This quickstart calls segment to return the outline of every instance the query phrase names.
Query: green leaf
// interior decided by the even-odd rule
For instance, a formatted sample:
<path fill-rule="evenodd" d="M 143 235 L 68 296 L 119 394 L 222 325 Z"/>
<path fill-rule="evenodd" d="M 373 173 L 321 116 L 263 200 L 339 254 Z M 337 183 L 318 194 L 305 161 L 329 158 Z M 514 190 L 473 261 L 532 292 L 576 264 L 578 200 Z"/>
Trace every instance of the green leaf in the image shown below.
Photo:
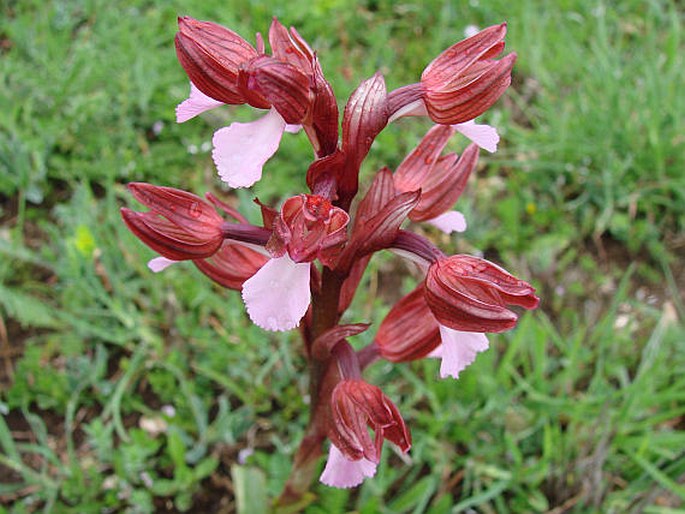
<path fill-rule="evenodd" d="M 8 288 L 0 284 L 0 304 L 6 311 L 8 316 L 15 319 L 24 326 L 29 326 L 47 328 L 52 328 L 58 326 L 58 321 L 54 315 L 54 307 L 48 305 L 37 297 L 19 291 L 13 288 Z"/>
<path fill-rule="evenodd" d="M 432 476 L 425 476 L 413 485 L 405 492 L 391 502 L 388 506 L 392 512 L 405 512 L 413 508 L 415 513 L 423 512 L 431 497 L 435 493 L 437 480 Z"/>
<path fill-rule="evenodd" d="M 231 473 L 234 485 L 238 514 L 266 514 L 268 511 L 268 499 L 266 487 L 266 482 L 264 474 L 260 469 L 250 466 L 233 465 L 231 468 Z"/>

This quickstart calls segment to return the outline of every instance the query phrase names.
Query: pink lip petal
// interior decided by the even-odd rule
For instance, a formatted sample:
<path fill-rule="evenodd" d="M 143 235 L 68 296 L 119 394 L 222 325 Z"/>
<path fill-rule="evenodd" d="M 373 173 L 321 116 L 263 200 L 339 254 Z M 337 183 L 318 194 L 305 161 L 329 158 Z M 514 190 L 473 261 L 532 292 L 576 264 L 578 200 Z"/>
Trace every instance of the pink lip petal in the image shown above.
<path fill-rule="evenodd" d="M 261 178 L 263 166 L 269 158 L 273 156 L 278 148 L 286 123 L 273 107 L 266 115 L 255 121 L 248 123 L 233 122 L 230 126 L 222 128 L 216 131 L 213 137 L 213 148 L 212 156 L 221 179 L 233 188 L 250 187 Z"/>
<path fill-rule="evenodd" d="M 331 444 L 327 461 L 325 468 L 320 477 L 320 481 L 324 484 L 332 487 L 343 488 L 349 488 L 354 487 L 362 483 L 365 478 L 373 477 L 376 473 L 377 465 L 368 459 L 363 458 L 357 461 L 352 461 L 345 458 L 335 445 Z"/>
<path fill-rule="evenodd" d="M 160 256 L 152 259 L 147 263 L 148 268 L 152 271 L 156 273 L 160 272 L 179 261 L 172 260 L 165 257 Z"/>
<path fill-rule="evenodd" d="M 290 134 L 295 134 L 299 132 L 302 128 L 302 125 L 296 124 L 286 124 L 285 128 L 285 132 L 292 133 Z"/>
<path fill-rule="evenodd" d="M 188 98 L 179 104 L 176 108 L 176 119 L 177 123 L 182 123 L 208 110 L 215 108 L 224 104 L 204 94 L 191 82 L 190 85 L 190 93 Z"/>
<path fill-rule="evenodd" d="M 474 120 L 472 120 L 462 123 L 453 125 L 454 128 L 480 147 L 491 153 L 496 152 L 500 138 L 496 129 L 496 128 L 486 124 L 476 124 Z"/>
<path fill-rule="evenodd" d="M 433 225 L 443 232 L 447 234 L 454 232 L 465 232 L 467 225 L 464 215 L 458 211 L 450 211 L 440 215 L 435 218 L 426 221 L 426 223 Z"/>
<path fill-rule="evenodd" d="M 448 376 L 458 379 L 460 373 L 475 360 L 476 354 L 488 349 L 488 340 L 485 334 L 476 332 L 466 332 L 454 330 L 441 325 L 439 327 L 442 343 L 440 347 L 430 354 L 430 356 L 439 356 L 442 358 L 440 370 L 440 375 L 442 379 Z"/>
<path fill-rule="evenodd" d="M 285 331 L 296 327 L 307 311 L 310 301 L 310 263 L 296 263 L 286 254 L 281 257 L 270 260 L 243 284 L 242 295 L 249 317 L 257 325 L 266 330 L 275 331 Z"/>

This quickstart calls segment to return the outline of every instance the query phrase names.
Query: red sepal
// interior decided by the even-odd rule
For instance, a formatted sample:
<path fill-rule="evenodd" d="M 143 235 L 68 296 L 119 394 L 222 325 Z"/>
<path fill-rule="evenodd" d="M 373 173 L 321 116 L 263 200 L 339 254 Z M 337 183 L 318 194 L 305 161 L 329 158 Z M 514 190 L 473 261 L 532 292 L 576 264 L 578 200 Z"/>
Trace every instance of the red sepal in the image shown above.
<path fill-rule="evenodd" d="M 193 262 L 200 271 L 219 284 L 227 288 L 235 290 L 241 290 L 243 283 L 257 272 L 268 260 L 266 256 L 241 244 L 225 241 L 221 248 L 208 259 L 194 260 Z"/>
<path fill-rule="evenodd" d="M 456 130 L 450 126 L 442 125 L 435 125 L 426 133 L 419 143 L 405 158 L 395 171 L 393 178 L 396 189 L 403 192 L 412 191 L 423 188 L 426 180 L 431 174 L 434 166 L 449 140 L 454 134 Z"/>
<path fill-rule="evenodd" d="M 161 255 L 169 259 L 177 261 L 204 258 L 211 256 L 220 248 L 223 237 L 219 231 L 215 237 L 207 238 L 198 236 L 174 223 L 151 212 L 142 213 L 132 211 L 126 208 L 121 208 L 121 215 L 128 228 L 146 245 Z"/>
<path fill-rule="evenodd" d="M 310 73 L 312 68 L 312 63 L 314 59 L 314 53 L 307 43 L 292 26 L 289 31 L 274 17 L 270 27 L 268 36 L 272 51 L 274 57 L 282 61 L 287 62 L 297 67 L 303 71 Z"/>
<path fill-rule="evenodd" d="M 338 124 L 339 112 L 335 95 L 329 82 L 325 79 L 316 55 L 314 58 L 313 75 L 314 102 L 311 113 L 311 119 L 310 124 L 314 131 L 314 137 L 310 137 L 315 147 L 314 149 L 318 157 L 329 155 L 336 151 L 338 142 Z M 304 130 L 309 130 L 306 126 Z"/>
<path fill-rule="evenodd" d="M 540 300 L 535 294 L 535 289 L 527 283 L 516 278 L 498 266 L 486 260 L 466 255 L 456 255 L 435 261 L 430 267 L 425 281 L 425 295 L 427 303 L 433 314 L 440 324 L 456 330 L 475 332 L 500 332 L 514 328 L 518 318 L 516 314 L 508 309 L 506 305 L 516 305 L 529 309 L 536 308 Z"/>
<path fill-rule="evenodd" d="M 431 172 L 422 185 L 421 198 L 418 204 L 408 216 L 412 221 L 424 221 L 432 219 L 448 211 L 460 197 L 466 187 L 469 177 L 476 167 L 478 161 L 479 149 L 477 145 L 471 143 L 459 157 L 453 153 L 440 157 L 434 166 Z"/>
<path fill-rule="evenodd" d="M 248 63 L 241 71 L 240 81 L 247 90 L 255 92 L 266 100 L 274 107 L 288 124 L 302 124 L 312 106 L 313 96 L 310 86 L 310 78 L 306 73 L 290 63 L 267 56 L 261 56 Z"/>
<path fill-rule="evenodd" d="M 274 221 L 274 228 L 272 236 L 267 244 L 267 250 L 276 257 L 282 255 L 286 250 L 293 261 L 298 262 L 309 262 L 318 258 L 324 265 L 331 266 L 347 239 L 346 227 L 349 221 L 349 215 L 341 209 L 333 206 L 328 200 L 320 196 L 302 194 L 285 200 L 279 215 Z"/>
<path fill-rule="evenodd" d="M 216 23 L 201 21 L 186 16 L 178 18 L 179 30 L 175 38 L 175 43 L 178 59 L 193 84 L 201 91 L 212 98 L 227 104 L 244 104 L 247 100 L 245 94 L 238 84 L 238 76 L 241 66 L 259 55 L 254 48 L 236 33 Z M 255 107 L 268 108 L 268 103 L 256 101 L 251 102 Z"/>
<path fill-rule="evenodd" d="M 420 286 L 397 302 L 384 319 L 379 328 L 375 338 L 375 342 L 380 351 L 382 357 L 393 362 L 405 362 L 423 358 L 440 345 L 441 341 L 438 324 L 427 304 L 424 296 L 423 285 Z"/>
<path fill-rule="evenodd" d="M 138 213 L 125 208 L 121 210 L 122 217 L 131 231 L 150 247 L 165 257 L 175 260 L 184 260 L 208 257 L 218 250 L 224 239 L 222 228 L 223 220 L 209 204 L 199 197 L 191 193 L 173 188 L 156 186 L 144 183 L 129 183 L 128 188 L 135 198 L 151 210 L 145 213 Z"/>
<path fill-rule="evenodd" d="M 379 462 L 383 440 L 388 439 L 399 447 L 405 453 L 411 448 L 411 436 L 398 410 L 389 398 L 377 387 L 360 380 L 343 380 L 335 388 L 331 396 L 332 424 L 328 434 L 334 444 L 350 461 L 365 458 L 375 463 Z M 374 430 L 375 434 L 374 442 L 369 435 L 367 426 Z"/>
<path fill-rule="evenodd" d="M 477 34 L 458 43 L 444 51 L 432 62 L 427 66 L 420 79 L 424 90 L 424 102 L 429 115 L 438 124 L 454 124 L 469 121 L 486 111 L 501 95 L 511 83 L 511 71 L 516 58 L 516 53 L 510 54 L 498 61 L 493 60 L 504 48 L 504 37 L 506 33 L 506 24 L 486 28 Z"/>

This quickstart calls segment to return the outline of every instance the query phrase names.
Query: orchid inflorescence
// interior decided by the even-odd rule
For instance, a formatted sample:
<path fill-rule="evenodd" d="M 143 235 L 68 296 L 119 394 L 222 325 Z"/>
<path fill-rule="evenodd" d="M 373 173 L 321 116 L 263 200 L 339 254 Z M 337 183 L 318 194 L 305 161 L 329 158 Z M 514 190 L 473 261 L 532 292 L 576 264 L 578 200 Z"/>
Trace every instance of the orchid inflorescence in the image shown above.
<path fill-rule="evenodd" d="M 277 151 L 283 132 L 304 130 L 316 154 L 305 175 L 309 192 L 285 199 L 279 211 L 261 203 L 262 226 L 251 225 L 241 213 L 208 192 L 205 200 L 187 191 L 141 183 L 128 184 L 129 191 L 150 210 L 138 213 L 123 207 L 122 216 L 132 232 L 159 255 L 148 264 L 156 272 L 178 261 L 192 261 L 200 271 L 219 284 L 241 292 L 249 318 L 264 330 L 283 331 L 299 327 L 310 368 L 311 418 L 282 499 L 295 498 L 308 488 L 326 439 L 331 440 L 327 462 L 319 480 L 334 487 L 354 487 L 375 474 L 384 438 L 406 453 L 411 445 L 411 436 L 397 408 L 382 391 L 362 378 L 363 369 L 378 358 L 397 363 L 432 357 L 441 358 L 440 375 L 455 377 L 489 346 L 485 333 L 507 331 L 517 324 L 517 314 L 508 307 L 536 308 L 539 301 L 532 286 L 485 259 L 467 255 L 446 255 L 423 236 L 400 227 L 407 220 L 429 223 L 448 233 L 466 230 L 465 217 L 452 209 L 477 165 L 479 147 L 494 153 L 499 139 L 495 128 L 475 122 L 509 87 L 515 52 L 496 59 L 503 51 L 506 24 L 489 27 L 445 50 L 424 69 L 419 82 L 388 92 L 380 72 L 360 84 L 345 104 L 340 137 L 338 104 L 315 53 L 294 28 L 287 29 L 274 18 L 267 35 L 272 54 L 267 53 L 262 35 L 256 34 L 256 48 L 232 31 L 214 23 L 181 16 L 175 41 L 178 58 L 190 80 L 190 96 L 176 108 L 179 124 L 217 106 L 246 104 L 269 112 L 251 123 L 234 123 L 215 132 L 212 156 L 221 179 L 233 188 L 250 187 L 261 178 L 263 165 Z M 370 345 L 356 351 L 347 340 L 369 328 L 367 323 L 340 324 L 342 315 L 349 307 L 373 253 L 389 249 L 416 262 L 426 275 L 419 285 L 391 308 Z M 378 171 L 367 192 L 358 200 L 360 167 L 376 137 L 389 123 L 403 116 L 428 116 L 435 124 L 393 173 L 387 166 Z M 460 155 L 443 152 L 449 140 L 457 131 L 472 141 Z"/>

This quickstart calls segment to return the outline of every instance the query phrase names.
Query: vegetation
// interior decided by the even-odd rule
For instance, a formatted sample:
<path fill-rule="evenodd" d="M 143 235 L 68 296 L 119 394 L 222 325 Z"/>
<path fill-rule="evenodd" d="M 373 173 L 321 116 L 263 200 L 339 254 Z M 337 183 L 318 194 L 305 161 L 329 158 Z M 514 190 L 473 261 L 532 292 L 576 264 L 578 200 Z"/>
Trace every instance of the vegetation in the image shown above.
<path fill-rule="evenodd" d="M 282 487 L 303 429 L 307 387 L 297 333 L 271 334 L 250 325 L 238 295 L 217 288 L 190 265 L 177 265 L 155 276 L 145 266 L 152 254 L 123 226 L 118 209 L 131 201 L 123 186 L 134 180 L 220 194 L 255 220 L 259 214 L 252 197 L 273 205 L 304 188 L 304 171 L 311 159 L 304 134 L 286 138 L 254 191 L 221 191 L 208 150 L 212 127 L 250 116 L 250 109 L 226 108 L 179 126 L 174 121 L 174 106 L 187 95 L 187 80 L 176 60 L 172 42 L 178 13 L 218 21 L 250 39 L 255 31 L 266 31 L 272 15 L 297 28 L 316 50 L 339 98 L 346 98 L 359 81 L 380 69 L 391 88 L 416 80 L 427 61 L 464 35 L 465 27 L 509 21 L 508 48 L 519 53 L 513 87 L 484 120 L 498 127 L 503 139 L 497 154 L 481 156 L 482 165 L 459 206 L 471 224 L 465 235 L 440 242 L 456 251 L 480 251 L 538 287 L 544 303 L 511 333 L 492 337 L 492 347 L 456 380 L 439 380 L 436 360 L 406 365 L 374 364 L 368 374 L 398 404 L 415 440 L 408 461 L 387 447 L 377 476 L 354 491 L 315 487 L 306 513 L 601 512 L 671 514 L 685 509 L 685 266 L 685 100 L 680 89 L 685 80 L 682 3 L 663 0 L 610 2 L 574 0 L 505 2 L 294 0 L 276 7 L 261 1 L 5 0 L 0 3 L 0 380 L 0 512 L 263 512 Z M 409 290 L 415 279 L 400 261 L 389 258 L 375 260 L 352 310 L 355 317 L 379 324 L 392 299 Z M 394 168 L 427 128 L 420 120 L 403 120 L 386 130 L 371 150 L 369 172 L 384 164 Z"/>

